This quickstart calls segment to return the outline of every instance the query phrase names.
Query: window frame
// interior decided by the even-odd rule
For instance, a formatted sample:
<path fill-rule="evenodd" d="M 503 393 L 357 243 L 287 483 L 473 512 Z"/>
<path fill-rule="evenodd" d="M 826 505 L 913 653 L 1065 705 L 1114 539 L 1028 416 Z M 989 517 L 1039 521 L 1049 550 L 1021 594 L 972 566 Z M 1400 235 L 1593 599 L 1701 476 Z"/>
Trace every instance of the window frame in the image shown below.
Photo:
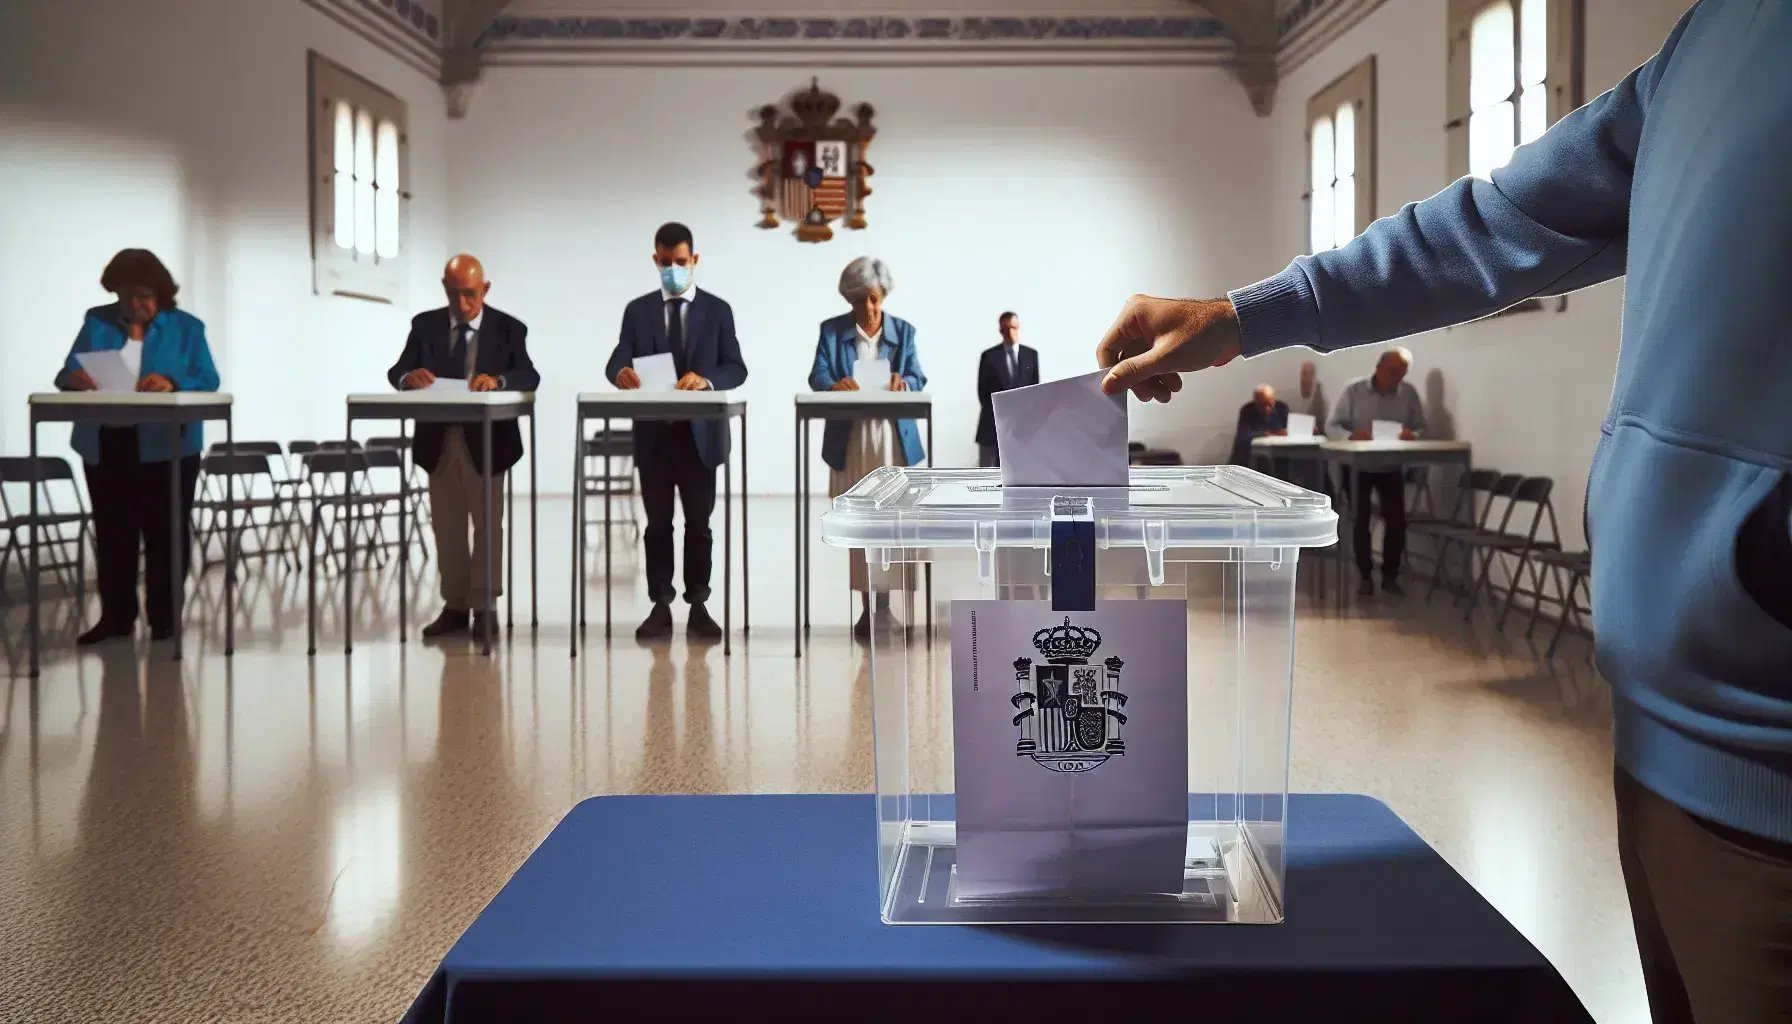
<path fill-rule="evenodd" d="M 1369 55 L 1314 94 L 1307 104 L 1303 133 L 1306 157 L 1303 175 L 1307 184 L 1302 196 L 1306 212 L 1302 253 L 1313 250 L 1312 223 L 1314 196 L 1312 181 L 1314 127 L 1321 117 L 1330 117 L 1336 130 L 1336 111 L 1347 102 L 1354 108 L 1354 237 L 1360 236 L 1375 219 L 1376 169 L 1376 57 Z"/>
<path fill-rule="evenodd" d="M 1478 13 L 1501 0 L 1449 0 L 1447 31 L 1447 119 L 1445 126 L 1449 182 L 1470 175 L 1469 133 L 1472 25 Z M 1544 84 L 1547 97 L 1544 132 L 1584 102 L 1584 0 L 1546 0 L 1548 54 Z M 1514 25 L 1513 76 L 1515 101 L 1522 72 L 1523 0 L 1504 0 L 1512 6 Z M 1527 298 L 1491 316 L 1544 310 L 1542 299 Z M 1567 296 L 1558 296 L 1552 308 L 1559 313 L 1566 309 Z M 1514 143 L 1523 131 L 1516 109 L 1514 119 Z"/>
<path fill-rule="evenodd" d="M 408 150 L 408 108 L 401 99 L 315 51 L 309 51 L 308 81 L 310 202 L 314 293 L 397 303 L 401 298 L 410 243 L 408 217 L 410 169 Z M 390 121 L 396 129 L 397 143 L 398 203 L 396 212 L 398 245 L 396 257 L 379 257 L 377 239 L 372 254 L 339 247 L 335 239 L 335 104 L 345 100 L 356 113 L 366 111 L 372 119 L 372 137 L 377 145 L 380 122 Z M 374 217 L 376 233 L 379 219 L 376 194 Z"/>

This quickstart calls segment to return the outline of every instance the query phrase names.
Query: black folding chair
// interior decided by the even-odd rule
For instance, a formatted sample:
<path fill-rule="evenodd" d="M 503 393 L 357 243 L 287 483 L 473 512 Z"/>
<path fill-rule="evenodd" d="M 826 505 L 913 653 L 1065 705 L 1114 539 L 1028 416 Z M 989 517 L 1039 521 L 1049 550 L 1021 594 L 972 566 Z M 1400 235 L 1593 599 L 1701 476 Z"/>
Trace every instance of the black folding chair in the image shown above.
<path fill-rule="evenodd" d="M 1466 541 L 1485 531 L 1496 506 L 1508 498 L 1524 478 L 1518 474 L 1500 474 L 1483 491 L 1474 485 L 1486 482 L 1484 477 L 1479 480 L 1471 479 L 1467 493 L 1470 504 L 1463 511 L 1474 516 L 1473 524 L 1426 523 L 1420 533 L 1430 536 L 1435 542 L 1435 562 L 1433 576 L 1426 595 L 1427 603 L 1441 585 L 1446 585 L 1445 576 L 1448 570 L 1450 549 L 1453 544 L 1460 546 L 1463 573 L 1460 585 L 1448 583 L 1457 602 L 1473 577 L 1472 550 Z M 1476 514 L 1475 503 L 1480 506 Z"/>
<path fill-rule="evenodd" d="M 372 494 L 367 482 L 368 454 L 360 451 L 315 450 L 302 456 L 309 509 L 307 533 L 307 551 L 314 549 L 318 532 L 323 532 L 325 563 L 338 554 L 338 534 L 341 535 L 342 556 L 346 565 L 350 513 L 354 519 L 354 545 L 367 558 L 382 559 L 381 543 L 374 532 L 382 498 Z"/>
<path fill-rule="evenodd" d="M 233 516 L 238 530 L 236 556 L 239 565 L 243 560 L 280 557 L 281 563 L 300 568 L 298 540 L 301 535 L 294 494 L 280 486 L 280 478 L 275 476 L 265 444 L 256 444 L 257 451 L 245 451 L 240 443 L 235 454 L 218 453 L 224 446 L 217 446 L 202 461 L 199 497 L 194 506 L 201 557 L 200 572 L 227 560 L 227 550 L 213 560 L 210 543 L 226 531 Z M 256 547 L 246 549 L 241 542 L 245 534 L 256 539 Z M 227 538 L 220 547 L 229 547 Z"/>
<path fill-rule="evenodd" d="M 29 561 L 28 546 L 34 532 L 39 544 L 39 572 L 54 571 L 64 588 L 78 599 L 85 594 L 85 558 L 81 543 L 92 534 L 90 516 L 70 463 L 59 457 L 39 456 L 35 463 L 28 457 L 0 457 L 0 531 L 6 532 L 6 545 L 0 549 L 0 596 L 6 595 L 5 580 L 10 559 L 16 555 L 28 572 Z M 72 496 L 75 512 L 57 506 L 54 483 L 66 483 L 67 496 Z M 30 489 L 37 488 L 38 512 L 34 518 L 30 512 Z M 48 561 L 43 560 L 46 547 L 52 552 Z M 73 537 L 66 529 L 73 525 Z"/>
<path fill-rule="evenodd" d="M 1560 549 L 1559 529 L 1550 499 L 1554 481 L 1547 477 L 1524 478 L 1512 491 L 1498 530 L 1484 530 L 1463 538 L 1470 550 L 1480 554 L 1480 571 L 1468 594 L 1464 620 L 1472 615 L 1481 593 L 1494 587 L 1491 578 L 1493 564 L 1498 556 L 1505 555 L 1518 560 L 1510 571 L 1504 603 L 1495 627 L 1502 628 L 1514 595 L 1521 587 L 1523 570 L 1530 565 L 1530 556 L 1535 549 Z M 1512 519 L 1522 509 L 1529 509 L 1529 523 L 1522 534 L 1512 529 Z M 1549 527 L 1548 536 L 1540 536 L 1540 531 L 1546 519 Z"/>
<path fill-rule="evenodd" d="M 636 493 L 632 429 L 612 430 L 607 433 L 602 432 L 584 441 L 585 474 L 584 493 L 588 500 L 584 504 L 584 527 L 602 524 L 602 501 L 606 494 L 613 500 L 619 499 L 627 504 L 628 517 L 617 524 L 630 531 L 633 538 L 638 539 L 640 531 L 634 500 Z"/>
<path fill-rule="evenodd" d="M 430 511 L 427 499 L 428 491 L 428 481 L 415 462 L 411 437 L 370 437 L 365 444 L 366 451 L 391 450 L 401 453 L 404 465 L 403 469 L 409 490 L 410 497 L 407 512 L 410 518 L 411 526 L 420 544 L 430 521 Z"/>
<path fill-rule="evenodd" d="M 1431 502 L 1429 487 L 1420 492 L 1424 497 L 1415 500 L 1408 521 L 1408 538 L 1429 538 L 1431 550 L 1424 556 L 1435 564 L 1439 554 L 1439 534 L 1444 531 L 1484 525 L 1483 514 L 1484 502 L 1501 476 L 1496 469 L 1464 471 L 1458 478 L 1450 508 L 1444 516 L 1417 513 L 1418 506 L 1424 503 L 1429 514 Z M 1415 561 L 1420 545 L 1408 543 L 1408 561 Z"/>
<path fill-rule="evenodd" d="M 1559 609 L 1555 627 L 1545 657 L 1552 659 L 1571 616 L 1578 630 L 1588 635 L 1593 632 L 1586 618 L 1591 615 L 1590 598 L 1591 551 L 1564 551 L 1557 549 L 1541 549 L 1531 553 L 1531 561 L 1547 572 L 1547 576 L 1554 582 L 1557 592 L 1553 597 L 1542 594 L 1540 586 L 1533 601 L 1531 618 L 1525 634 L 1527 638 L 1532 635 L 1546 602 L 1556 604 Z M 1583 605 L 1579 599 L 1584 592 L 1589 602 Z M 1567 577 L 1566 585 L 1561 579 Z"/>

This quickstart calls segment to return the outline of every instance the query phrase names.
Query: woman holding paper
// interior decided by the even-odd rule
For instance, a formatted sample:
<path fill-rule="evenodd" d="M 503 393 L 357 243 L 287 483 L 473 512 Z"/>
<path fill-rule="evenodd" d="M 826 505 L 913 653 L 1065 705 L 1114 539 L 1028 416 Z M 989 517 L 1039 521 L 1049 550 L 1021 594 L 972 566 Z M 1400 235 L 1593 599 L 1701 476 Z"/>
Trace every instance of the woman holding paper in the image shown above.
<path fill-rule="evenodd" d="M 177 427 L 161 424 L 112 427 L 80 422 L 73 428 L 72 445 L 82 458 L 92 507 L 96 564 L 101 611 L 98 623 L 77 639 L 82 646 L 132 634 L 139 611 L 136 589 L 139 544 L 144 552 L 147 612 L 153 640 L 171 638 L 180 609 L 172 605 L 171 588 L 177 573 L 184 576 L 189 555 L 191 515 L 203 441 L 200 424 Z M 125 249 L 114 256 L 101 275 L 101 287 L 117 296 L 115 302 L 88 310 L 57 383 L 58 389 L 150 392 L 217 391 L 219 380 L 200 319 L 176 308 L 177 287 L 165 266 L 147 249 Z M 171 550 L 168 493 L 170 472 L 179 471 L 181 544 Z M 180 464 L 171 465 L 172 429 L 179 429 Z"/>
<path fill-rule="evenodd" d="M 863 256 L 846 265 L 839 282 L 839 291 L 852 307 L 851 312 L 823 321 L 809 384 L 814 391 L 922 390 L 927 382 L 916 355 L 914 325 L 884 312 L 884 303 L 893 287 L 891 272 L 881 260 Z M 916 466 L 925 456 L 914 420 L 897 421 L 893 432 L 889 420 L 828 420 L 823 433 L 822 458 L 829 467 L 829 496 L 838 497 L 876 468 L 887 465 Z M 895 625 L 886 591 L 877 594 L 874 609 L 863 551 L 853 551 L 851 562 L 851 585 L 865 600 L 853 632 L 860 638 L 869 638 L 872 614 L 879 616 L 882 629 Z"/>

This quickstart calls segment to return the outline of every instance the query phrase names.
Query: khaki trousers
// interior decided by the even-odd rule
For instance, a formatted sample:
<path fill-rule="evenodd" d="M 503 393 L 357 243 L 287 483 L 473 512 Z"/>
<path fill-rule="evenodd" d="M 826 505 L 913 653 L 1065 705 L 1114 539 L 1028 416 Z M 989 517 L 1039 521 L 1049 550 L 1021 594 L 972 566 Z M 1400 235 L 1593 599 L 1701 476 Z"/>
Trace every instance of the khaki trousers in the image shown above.
<path fill-rule="evenodd" d="M 487 607 L 484 570 L 487 545 L 491 545 L 493 573 L 491 597 L 502 595 L 503 519 L 504 473 L 494 473 L 491 482 L 491 502 L 493 521 L 487 529 L 482 491 L 482 475 L 465 442 L 462 428 L 457 425 L 446 429 L 443 450 L 434 471 L 430 473 L 429 491 L 442 599 L 450 610 L 473 610 Z M 473 535 L 469 546 L 469 524 Z"/>

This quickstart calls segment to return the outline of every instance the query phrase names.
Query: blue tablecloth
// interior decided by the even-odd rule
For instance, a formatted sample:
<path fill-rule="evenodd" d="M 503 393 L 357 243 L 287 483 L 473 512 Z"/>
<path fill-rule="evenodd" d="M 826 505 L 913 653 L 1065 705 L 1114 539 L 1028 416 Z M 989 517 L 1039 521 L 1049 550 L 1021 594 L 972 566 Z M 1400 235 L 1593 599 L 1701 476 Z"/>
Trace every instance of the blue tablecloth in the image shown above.
<path fill-rule="evenodd" d="M 1286 921 L 1280 925 L 887 926 L 879 920 L 872 799 L 864 795 L 603 797 L 586 800 L 573 809 L 455 944 L 404 1019 L 409 1024 L 603 1019 L 617 1013 L 668 1019 L 756 1010 L 774 1019 L 883 1020 L 989 1015 L 992 1021 L 1167 1018 L 1217 1021 L 1216 1011 L 1250 1021 L 1588 1021 L 1584 1008 L 1546 959 L 1384 804 L 1362 795 L 1295 795 L 1290 798 Z"/>

